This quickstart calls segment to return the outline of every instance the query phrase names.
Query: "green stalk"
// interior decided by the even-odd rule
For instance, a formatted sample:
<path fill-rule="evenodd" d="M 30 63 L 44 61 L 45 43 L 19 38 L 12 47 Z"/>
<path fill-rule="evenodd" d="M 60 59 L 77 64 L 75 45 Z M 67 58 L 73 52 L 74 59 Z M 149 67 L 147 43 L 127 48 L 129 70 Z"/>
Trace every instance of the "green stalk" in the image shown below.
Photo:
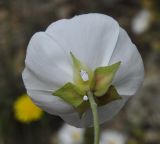
<path fill-rule="evenodd" d="M 83 141 L 84 139 L 83 144 L 93 144 L 94 143 L 94 139 L 92 139 L 94 136 L 94 128 L 92 127 L 90 128 L 86 128 L 85 130 L 84 137 Z"/>
<path fill-rule="evenodd" d="M 93 116 L 94 128 L 94 144 L 99 144 L 100 134 L 99 120 L 98 117 L 97 105 L 94 98 L 93 93 L 90 91 L 87 92 L 87 93 L 89 100 L 92 112 Z"/>

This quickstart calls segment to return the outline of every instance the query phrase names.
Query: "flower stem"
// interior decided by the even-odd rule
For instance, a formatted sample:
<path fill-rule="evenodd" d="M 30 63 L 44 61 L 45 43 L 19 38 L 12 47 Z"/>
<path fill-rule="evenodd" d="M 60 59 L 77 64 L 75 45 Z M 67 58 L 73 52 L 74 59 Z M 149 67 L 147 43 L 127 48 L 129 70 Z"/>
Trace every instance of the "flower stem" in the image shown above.
<path fill-rule="evenodd" d="M 93 116 L 94 128 L 94 144 L 99 144 L 100 134 L 99 120 L 98 117 L 97 105 L 93 96 L 93 93 L 90 91 L 87 92 L 87 93 L 89 100 L 92 112 Z"/>
<path fill-rule="evenodd" d="M 92 139 L 94 136 L 94 128 L 92 127 L 90 128 L 86 128 L 84 133 L 84 137 L 83 141 L 84 139 L 83 144 L 93 144 L 94 143 L 94 139 Z"/>

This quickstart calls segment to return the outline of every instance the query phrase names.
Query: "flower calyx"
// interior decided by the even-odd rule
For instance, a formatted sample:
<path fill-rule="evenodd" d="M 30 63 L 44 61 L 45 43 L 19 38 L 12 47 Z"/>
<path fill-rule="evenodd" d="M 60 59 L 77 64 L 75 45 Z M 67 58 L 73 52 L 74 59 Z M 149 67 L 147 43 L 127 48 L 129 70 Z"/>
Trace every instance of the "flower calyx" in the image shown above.
<path fill-rule="evenodd" d="M 122 62 L 118 62 L 109 66 L 101 67 L 96 68 L 95 71 L 94 71 L 85 64 L 81 62 L 74 56 L 72 52 L 70 52 L 73 64 L 73 83 L 69 82 L 67 83 L 59 89 L 53 92 L 53 96 L 57 96 L 74 107 L 75 109 L 78 113 L 79 113 L 80 119 L 90 107 L 88 100 L 87 91 L 91 91 L 94 95 L 95 100 L 98 106 L 102 106 L 116 100 L 121 99 L 121 98 L 116 89 L 112 84 L 113 78 L 114 80 L 115 75 L 118 70 L 121 63 Z"/>

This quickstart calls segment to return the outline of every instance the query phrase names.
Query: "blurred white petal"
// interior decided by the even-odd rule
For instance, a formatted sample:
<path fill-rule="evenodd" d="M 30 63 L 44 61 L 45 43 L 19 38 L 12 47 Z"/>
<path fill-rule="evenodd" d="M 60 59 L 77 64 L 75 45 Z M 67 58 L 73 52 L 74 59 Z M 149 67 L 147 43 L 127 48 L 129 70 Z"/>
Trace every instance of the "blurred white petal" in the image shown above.
<path fill-rule="evenodd" d="M 58 140 L 59 144 L 80 144 L 84 141 L 83 140 L 84 129 L 78 128 L 76 128 L 72 126 L 65 124 L 60 130 L 58 133 Z"/>
<path fill-rule="evenodd" d="M 132 26 L 131 24 L 133 32 L 137 34 L 144 33 L 142 32 L 146 31 L 150 24 L 151 19 L 151 15 L 149 11 L 147 10 L 142 10 L 133 18 L 132 22 Z"/>
<path fill-rule="evenodd" d="M 126 144 L 126 136 L 123 134 L 117 131 L 113 130 L 105 130 L 107 131 L 103 131 L 101 135 L 100 144 Z"/>

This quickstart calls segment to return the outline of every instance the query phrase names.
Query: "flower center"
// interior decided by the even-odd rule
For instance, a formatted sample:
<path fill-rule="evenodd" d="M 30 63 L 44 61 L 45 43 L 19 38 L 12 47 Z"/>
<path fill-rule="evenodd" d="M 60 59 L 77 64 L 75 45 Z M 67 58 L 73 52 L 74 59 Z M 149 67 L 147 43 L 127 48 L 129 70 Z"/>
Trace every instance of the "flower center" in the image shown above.
<path fill-rule="evenodd" d="M 88 73 L 84 70 L 80 70 L 80 74 L 82 79 L 84 80 L 82 81 L 88 81 L 89 79 Z"/>

